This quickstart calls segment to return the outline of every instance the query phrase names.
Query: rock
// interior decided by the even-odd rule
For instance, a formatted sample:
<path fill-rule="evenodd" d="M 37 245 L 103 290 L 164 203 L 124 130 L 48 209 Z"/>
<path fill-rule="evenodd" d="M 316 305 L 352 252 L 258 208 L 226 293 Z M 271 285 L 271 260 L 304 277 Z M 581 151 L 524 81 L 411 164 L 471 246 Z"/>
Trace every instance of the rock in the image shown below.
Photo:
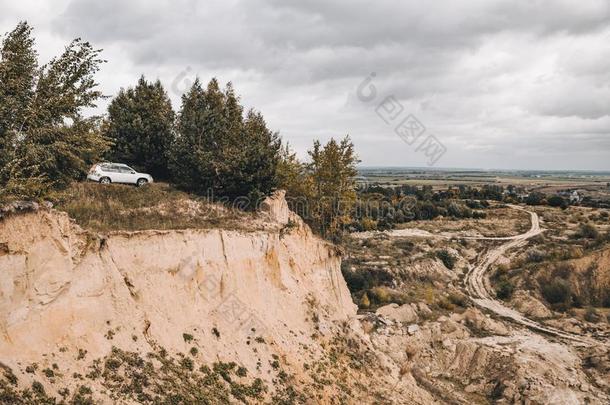
<path fill-rule="evenodd" d="M 291 216 L 287 201 L 286 202 L 285 196 L 286 192 L 283 190 L 276 190 L 272 195 L 268 197 L 261 203 L 259 208 L 260 212 L 264 213 L 268 215 L 270 219 L 283 225 L 288 224 Z"/>
<path fill-rule="evenodd" d="M 412 304 L 416 306 L 416 311 L 419 317 L 426 317 L 432 315 L 432 311 L 428 306 L 428 305 L 422 302 L 420 302 L 416 304 Z"/>
<path fill-rule="evenodd" d="M 376 328 L 376 327 L 375 323 L 368 319 L 362 319 L 361 322 L 362 328 L 365 333 L 368 334 L 372 333 Z"/>
<path fill-rule="evenodd" d="M 407 332 L 411 335 L 412 335 L 419 331 L 419 326 L 416 324 L 412 324 L 407 327 Z"/>
<path fill-rule="evenodd" d="M 511 302 L 518 311 L 531 318 L 544 319 L 552 317 L 553 313 L 541 302 L 524 291 L 517 291 L 514 295 Z"/>
<path fill-rule="evenodd" d="M 417 359 L 418 353 L 420 352 L 421 348 L 415 344 L 413 343 L 409 343 L 405 348 L 405 352 L 409 361 L 413 361 L 413 360 Z"/>
<path fill-rule="evenodd" d="M 398 304 L 392 303 L 377 309 L 376 314 L 396 322 L 409 323 L 417 322 L 418 317 L 415 311 L 411 305 L 407 304 L 402 305 L 398 307 Z"/>
<path fill-rule="evenodd" d="M 463 320 L 465 321 L 466 325 L 477 330 L 490 333 L 495 335 L 506 336 L 509 334 L 508 328 L 501 323 L 494 320 L 486 316 L 477 309 L 475 308 L 468 308 L 462 315 Z"/>
<path fill-rule="evenodd" d="M 464 390 L 466 393 L 470 393 L 481 392 L 483 387 L 477 384 L 470 384 L 464 388 Z"/>

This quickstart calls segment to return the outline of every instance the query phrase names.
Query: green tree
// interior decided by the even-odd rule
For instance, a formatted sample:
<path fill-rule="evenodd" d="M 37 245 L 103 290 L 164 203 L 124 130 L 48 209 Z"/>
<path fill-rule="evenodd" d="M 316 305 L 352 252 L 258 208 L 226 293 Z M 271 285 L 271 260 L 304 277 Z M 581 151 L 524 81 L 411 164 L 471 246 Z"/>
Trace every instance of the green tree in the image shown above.
<path fill-rule="evenodd" d="M 35 83 L 38 67 L 37 54 L 34 48 L 34 40 L 32 36 L 32 28 L 25 22 L 20 22 L 14 30 L 6 35 L 2 42 L 2 47 L 0 51 L 0 185 L 7 185 L 9 172 L 7 166 L 14 158 L 15 147 L 18 134 L 22 132 L 27 123 L 25 118 L 34 95 Z"/>
<path fill-rule="evenodd" d="M 87 42 L 77 39 L 71 42 L 60 56 L 53 59 L 47 64 L 38 69 L 31 27 L 23 21 L 2 42 L 0 66 L 0 93 L 3 106 L 0 113 L 0 136 L 3 150 L 8 149 L 0 168 L 0 185 L 4 192 L 21 198 L 38 197 L 45 195 L 51 188 L 64 186 L 74 179 L 83 177 L 90 164 L 102 155 L 108 144 L 100 134 L 99 117 L 83 118 L 82 109 L 96 106 L 96 102 L 102 96 L 93 77 L 104 61 L 100 58 L 101 50 L 96 50 Z"/>
<path fill-rule="evenodd" d="M 332 238 L 339 238 L 345 225 L 351 223 L 351 212 L 356 200 L 356 189 L 355 178 L 357 174 L 356 166 L 359 161 L 355 153 L 353 144 L 348 136 L 338 142 L 333 137 L 323 148 L 319 141 L 315 141 L 312 149 L 308 152 L 311 160 L 308 166 L 312 180 L 313 195 L 310 206 L 310 220 L 321 233 Z"/>
<path fill-rule="evenodd" d="M 313 201 L 313 181 L 306 164 L 302 163 L 297 157 L 296 153 L 293 152 L 288 144 L 281 147 L 277 171 L 278 183 L 278 187 L 286 191 L 286 198 L 291 210 L 306 219 L 309 218 L 309 207 L 310 201 Z"/>
<path fill-rule="evenodd" d="M 554 207 L 560 207 L 564 209 L 568 207 L 568 204 L 566 200 L 562 197 L 558 195 L 554 195 L 550 197 L 547 200 L 548 205 Z"/>
<path fill-rule="evenodd" d="M 546 195 L 540 192 L 535 191 L 533 192 L 532 192 L 526 197 L 525 202 L 528 205 L 539 205 L 544 204 L 545 199 Z"/>
<path fill-rule="evenodd" d="M 238 159 L 226 176 L 228 185 L 225 192 L 229 197 L 248 196 L 251 202 L 256 202 L 278 186 L 278 177 L 277 173 L 280 156 L 281 141 L 278 134 L 269 130 L 263 116 L 258 112 L 251 110 L 246 114 L 242 135 L 236 141 L 235 146 L 242 145 L 234 149 Z"/>
<path fill-rule="evenodd" d="M 248 196 L 252 207 L 258 198 L 268 194 L 277 186 L 277 169 L 280 159 L 280 143 L 278 135 L 268 129 L 261 114 L 250 110 L 244 118 L 243 109 L 230 82 L 222 92 L 216 79 L 212 79 L 205 90 L 198 78 L 191 88 L 182 98 L 182 106 L 178 119 L 178 135 L 171 155 L 170 166 L 174 182 L 183 189 L 203 194 L 213 194 L 214 198 L 226 197 L 232 200 Z"/>
<path fill-rule="evenodd" d="M 288 197 L 297 198 L 305 196 L 311 196 L 312 186 L 312 180 L 308 170 L 308 165 L 301 162 L 298 158 L 295 152 L 292 151 L 289 144 L 284 144 L 280 150 L 277 174 L 279 187 L 285 190 Z"/>
<path fill-rule="evenodd" d="M 140 170 L 146 171 L 158 178 L 169 179 L 168 160 L 169 152 L 174 140 L 174 125 L 175 115 L 169 98 L 160 81 L 149 82 L 142 76 L 135 87 L 126 90 L 122 89 L 117 96 L 113 99 L 108 108 L 108 117 L 104 127 L 104 135 L 114 143 L 106 156 L 109 160 L 131 164 Z"/>
<path fill-rule="evenodd" d="M 222 142 L 226 141 L 226 132 L 228 128 L 224 107 L 225 103 L 224 94 L 220 91 L 216 78 L 211 81 L 205 90 L 197 78 L 191 88 L 182 98 L 182 106 L 179 114 L 177 127 L 178 132 L 175 144 L 171 154 L 170 163 L 173 181 L 181 188 L 201 194 L 212 192 L 217 193 L 221 188 L 219 177 L 220 173 L 226 171 L 230 162 L 219 160 L 224 148 Z"/>

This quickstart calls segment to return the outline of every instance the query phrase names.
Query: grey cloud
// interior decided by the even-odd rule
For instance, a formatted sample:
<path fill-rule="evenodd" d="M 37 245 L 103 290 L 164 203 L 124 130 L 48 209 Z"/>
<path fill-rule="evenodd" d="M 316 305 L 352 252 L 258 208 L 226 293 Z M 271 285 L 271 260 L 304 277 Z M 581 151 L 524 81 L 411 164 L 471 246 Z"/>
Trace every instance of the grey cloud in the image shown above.
<path fill-rule="evenodd" d="M 377 72 L 375 82 L 380 96 L 395 95 L 410 113 L 416 114 L 449 148 L 444 165 L 480 167 L 553 165 L 563 162 L 566 149 L 574 153 L 568 164 L 586 168 L 610 168 L 599 155 L 610 152 L 610 4 L 605 0 L 543 0 L 523 2 L 504 0 L 473 0 L 466 2 L 447 0 L 410 1 L 388 0 L 247 0 L 216 1 L 178 0 L 144 0 L 124 1 L 64 0 L 65 6 L 49 7 L 41 37 L 45 44 L 80 36 L 105 49 L 110 63 L 99 79 L 107 94 L 115 93 L 119 79 L 135 78 L 142 73 L 161 78 L 168 87 L 188 67 L 191 80 L 197 73 L 205 80 L 214 75 L 225 81 L 234 80 L 246 103 L 261 109 L 269 122 L 303 153 L 313 137 L 338 136 L 350 132 L 365 164 L 426 164 L 422 158 L 411 152 L 375 114 L 372 108 L 355 98 L 355 88 L 368 73 Z M 0 26 L 5 32 L 17 19 L 28 18 L 26 3 L 31 3 L 31 18 L 41 21 L 33 1 L 23 0 L 0 17 Z M 180 94 L 172 94 L 176 103 Z"/>

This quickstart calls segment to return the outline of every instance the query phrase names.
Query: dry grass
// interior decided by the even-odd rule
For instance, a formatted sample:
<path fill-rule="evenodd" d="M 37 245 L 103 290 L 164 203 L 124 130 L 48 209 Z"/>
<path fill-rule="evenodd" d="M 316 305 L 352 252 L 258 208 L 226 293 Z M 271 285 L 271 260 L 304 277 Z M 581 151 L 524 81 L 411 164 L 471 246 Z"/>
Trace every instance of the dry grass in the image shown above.
<path fill-rule="evenodd" d="M 461 232 L 465 235 L 471 235 L 475 234 L 480 235 L 494 237 L 510 236 L 526 232 L 530 227 L 530 218 L 528 214 L 511 208 L 504 208 L 499 207 L 486 209 L 487 218 L 483 219 L 476 219 L 466 218 L 462 219 L 446 218 L 439 217 L 432 221 L 428 220 L 413 221 L 398 225 L 396 229 L 402 229 L 415 228 L 424 230 L 434 233 L 446 232 L 457 233 Z"/>
<path fill-rule="evenodd" d="M 257 222 L 254 214 L 212 203 L 205 199 L 179 191 L 167 184 L 157 183 L 140 188 L 123 185 L 102 185 L 95 183 L 76 183 L 53 198 L 56 208 L 66 212 L 83 228 L 97 232 L 107 232 L 124 230 L 133 231 L 154 229 L 158 230 L 199 228 L 252 229 L 257 228 Z"/>

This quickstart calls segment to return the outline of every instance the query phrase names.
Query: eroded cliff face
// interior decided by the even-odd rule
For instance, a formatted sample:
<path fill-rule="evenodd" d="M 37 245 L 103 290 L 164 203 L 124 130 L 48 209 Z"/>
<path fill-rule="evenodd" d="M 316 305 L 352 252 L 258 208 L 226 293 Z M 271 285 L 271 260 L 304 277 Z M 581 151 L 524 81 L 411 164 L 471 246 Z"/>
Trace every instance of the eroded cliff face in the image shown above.
<path fill-rule="evenodd" d="M 315 388 L 297 391 L 293 399 L 324 401 L 342 396 L 351 397 L 384 396 L 365 387 L 366 381 L 380 380 L 379 391 L 386 385 L 394 398 L 410 398 L 425 402 L 431 399 L 408 381 L 401 381 L 397 391 L 392 375 L 399 376 L 396 367 L 370 351 L 355 318 L 356 310 L 340 271 L 340 258 L 334 247 L 314 236 L 306 225 L 288 209 L 281 195 L 263 205 L 269 216 L 269 230 L 253 232 L 218 230 L 151 231 L 94 235 L 82 230 L 63 213 L 47 210 L 9 217 L 0 222 L 0 361 L 19 378 L 14 390 L 39 382 L 50 397 L 59 392 L 66 402 L 86 384 L 85 394 L 98 401 L 154 402 L 162 388 L 143 389 L 146 396 L 118 395 L 110 388 L 103 360 L 118 350 L 144 357 L 153 353 L 178 354 L 181 359 L 192 357 L 195 363 L 234 362 L 248 371 L 247 376 L 262 379 L 268 386 L 247 400 L 253 402 L 270 400 L 281 384 Z M 115 373 L 126 379 L 128 372 L 115 364 Z M 365 377 L 376 367 L 383 371 L 377 377 Z M 334 367 L 345 375 L 324 376 Z M 157 358 L 150 367 L 163 366 L 164 361 Z M 334 349 L 333 365 L 325 356 Z M 316 370 L 317 363 L 326 364 L 324 371 Z M 341 379 L 345 379 L 344 388 L 334 385 Z M 231 393 L 226 401 L 240 399 Z"/>

